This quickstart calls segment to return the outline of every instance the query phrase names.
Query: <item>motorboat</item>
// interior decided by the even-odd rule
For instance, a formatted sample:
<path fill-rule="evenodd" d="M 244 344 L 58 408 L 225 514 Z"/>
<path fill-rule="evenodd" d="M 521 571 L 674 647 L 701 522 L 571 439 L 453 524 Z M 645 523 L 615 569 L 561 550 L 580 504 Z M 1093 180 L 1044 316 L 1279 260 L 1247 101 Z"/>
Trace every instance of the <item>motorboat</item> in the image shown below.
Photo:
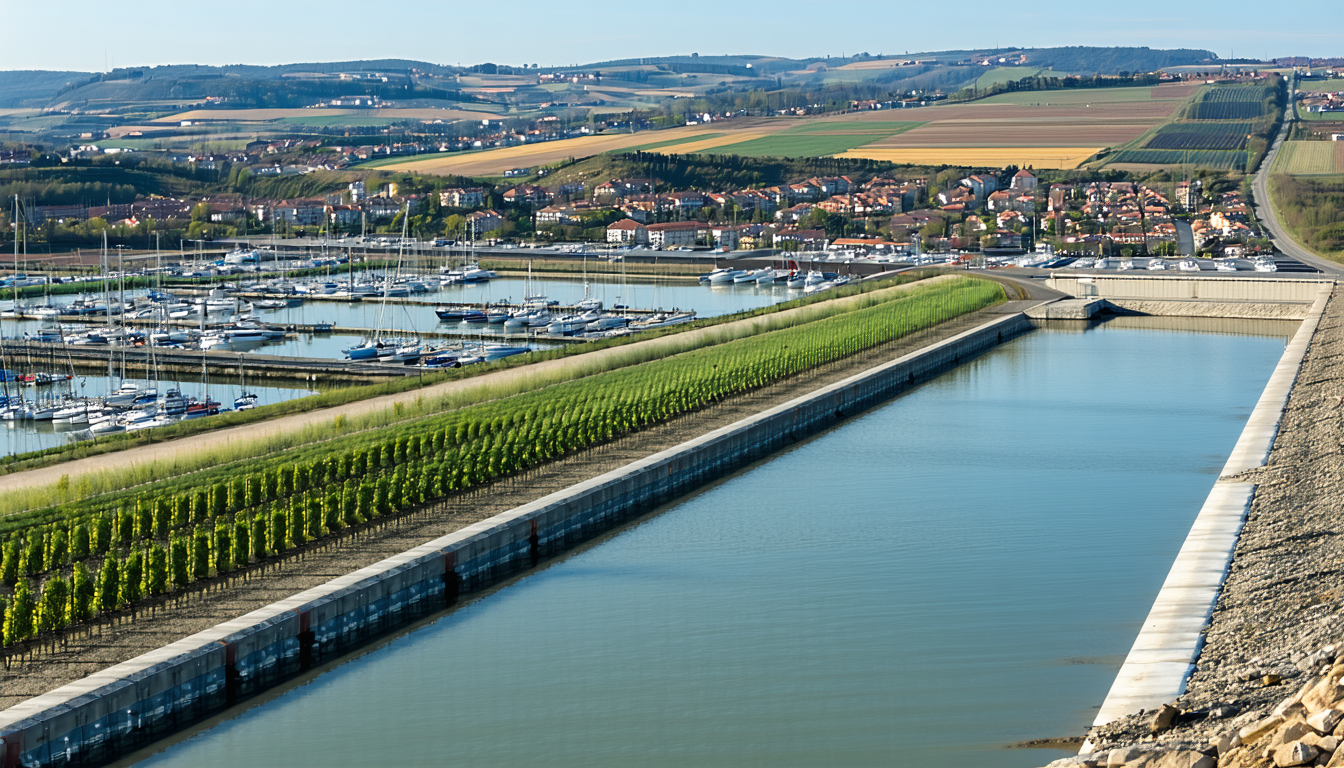
<path fill-rule="evenodd" d="M 117 390 L 104 398 L 104 403 L 110 407 L 128 408 L 140 403 L 153 401 L 157 399 L 157 389 L 128 382 L 123 384 Z"/>
<path fill-rule="evenodd" d="M 708 282 L 712 285 L 717 285 L 734 283 L 737 277 L 746 273 L 739 270 L 729 270 L 717 271 L 709 275 Z"/>
<path fill-rule="evenodd" d="M 1200 271 L 1200 266 L 1198 261 L 1193 258 L 1186 258 L 1179 261 L 1177 266 L 1180 271 L 1189 272 L 1196 272 Z"/>
<path fill-rule="evenodd" d="M 569 315 L 557 319 L 548 324 L 546 328 L 548 334 L 555 335 L 569 335 L 580 332 L 586 329 L 590 321 L 581 316 L 575 315 Z"/>
<path fill-rule="evenodd" d="M 800 289 L 805 288 L 806 284 L 807 274 L 800 272 L 793 272 L 786 280 L 786 287 L 790 289 Z"/>
<path fill-rule="evenodd" d="M 1233 272 L 1237 271 L 1237 266 L 1234 260 L 1229 258 L 1222 259 L 1216 259 L 1214 263 L 1217 271 L 1226 272 Z"/>
<path fill-rule="evenodd" d="M 1258 272 L 1277 272 L 1277 264 L 1274 259 L 1267 257 L 1262 257 L 1254 259 L 1253 264 L 1254 270 Z"/>
<path fill-rule="evenodd" d="M 515 346 L 503 344 L 486 344 L 482 350 L 482 356 L 486 362 L 490 362 L 512 356 L 526 353 L 531 351 L 530 348 L 523 346 Z"/>
<path fill-rule="evenodd" d="M 736 271 L 729 268 L 716 268 L 710 272 L 700 275 L 699 280 L 701 282 L 715 282 L 715 278 L 726 274 L 730 274 Z"/>
<path fill-rule="evenodd" d="M 1148 262 L 1147 269 L 1150 271 L 1165 271 L 1169 266 L 1165 260 L 1158 258 L 1153 258 Z"/>
<path fill-rule="evenodd" d="M 186 412 L 189 402 L 187 398 L 183 396 L 180 390 L 176 388 L 170 388 L 159 397 L 158 402 L 158 413 L 164 415 L 175 416 L 183 414 Z"/>

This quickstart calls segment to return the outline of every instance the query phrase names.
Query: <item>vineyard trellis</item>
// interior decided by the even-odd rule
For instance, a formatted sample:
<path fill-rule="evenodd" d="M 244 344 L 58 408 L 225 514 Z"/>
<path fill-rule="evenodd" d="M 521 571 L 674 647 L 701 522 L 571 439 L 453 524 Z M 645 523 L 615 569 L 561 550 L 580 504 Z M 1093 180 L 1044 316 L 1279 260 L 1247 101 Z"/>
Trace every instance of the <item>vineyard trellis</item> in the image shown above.
<path fill-rule="evenodd" d="M 246 472 L 231 469 L 167 479 L 136 491 L 83 499 L 44 510 L 0 540 L 0 583 L 14 589 L 8 599 L 0 595 L 0 641 L 10 646 L 168 593 L 353 526 L 457 493 L 893 340 L 1004 299 L 999 284 L 974 278 L 957 278 L 829 316 L 496 400 L 259 459 Z"/>

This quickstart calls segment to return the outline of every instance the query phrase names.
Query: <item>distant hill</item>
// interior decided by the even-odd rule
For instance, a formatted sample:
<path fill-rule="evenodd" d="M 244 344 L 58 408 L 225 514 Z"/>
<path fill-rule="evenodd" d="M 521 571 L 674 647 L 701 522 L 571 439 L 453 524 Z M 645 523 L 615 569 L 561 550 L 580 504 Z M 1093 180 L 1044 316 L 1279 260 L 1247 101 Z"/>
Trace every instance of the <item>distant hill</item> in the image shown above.
<path fill-rule="evenodd" d="M 1149 72 L 1169 67 L 1200 64 L 1217 60 L 1217 55 L 1211 51 L 1196 49 L 1150 49 L 1146 47 L 1062 47 L 1058 48 L 1031 49 L 1022 51 L 1029 65 L 1052 68 L 1058 71 L 1086 75 L 1105 74 L 1117 74 L 1121 72 Z"/>
<path fill-rule="evenodd" d="M 43 105 L 62 88 L 74 83 L 86 81 L 91 73 L 63 71 L 20 70 L 18 71 L 0 71 L 0 108 L 11 108 Z"/>
<path fill-rule="evenodd" d="M 520 74 L 581 70 L 605 71 L 636 82 L 680 86 L 679 77 L 695 74 L 736 78 L 718 85 L 727 90 L 805 87 L 835 82 L 864 83 L 900 90 L 923 88 L 955 88 L 979 76 L 967 66 L 988 57 L 1009 59 L 1014 63 L 1085 75 L 1152 71 L 1160 68 L 1216 62 L 1216 54 L 1206 50 L 1076 46 L 1026 49 L 1015 48 L 933 52 L 904 55 L 792 58 L 757 55 L 681 55 L 602 61 L 575 67 L 528 68 L 524 65 L 484 65 L 462 68 L 402 59 L 296 63 L 270 66 L 240 64 L 223 66 L 173 65 L 116 69 L 107 73 L 32 71 L 0 72 L 0 107 L 42 107 L 115 109 L 127 105 L 226 98 L 231 106 L 270 107 L 305 106 L 330 97 L 364 94 L 390 99 L 477 100 L 460 92 L 454 76 L 487 70 Z M 898 60 L 926 62 L 904 66 L 873 66 L 872 61 Z M 389 79 L 337 79 L 336 74 L 377 74 Z M 861 65 L 838 76 L 835 71 L 850 64 Z"/>

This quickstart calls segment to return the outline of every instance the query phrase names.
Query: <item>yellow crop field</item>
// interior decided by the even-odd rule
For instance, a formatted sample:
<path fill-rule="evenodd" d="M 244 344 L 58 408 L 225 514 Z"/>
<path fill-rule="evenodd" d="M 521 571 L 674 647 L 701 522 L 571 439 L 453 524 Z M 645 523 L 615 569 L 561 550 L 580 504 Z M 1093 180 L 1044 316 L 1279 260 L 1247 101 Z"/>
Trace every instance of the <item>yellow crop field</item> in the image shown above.
<path fill-rule="evenodd" d="M 733 145 L 771 135 L 767 133 L 758 133 L 736 132 L 712 138 L 708 138 L 703 140 L 676 144 L 653 149 L 648 151 L 667 154 L 690 154 L 729 145 Z"/>
<path fill-rule="evenodd" d="M 936 164 L 999 167 L 1011 164 L 1023 167 L 1062 169 L 1073 169 L 1101 148 L 1059 147 L 941 147 L 885 148 L 861 147 L 833 156 L 844 158 L 862 158 L 904 164 Z"/>
<path fill-rule="evenodd" d="M 712 128 L 708 125 L 672 129 L 653 133 L 648 132 L 579 137 L 547 142 L 498 148 L 480 152 L 475 152 L 381 166 L 385 170 L 402 170 L 433 174 L 447 174 L 471 176 L 495 175 L 516 167 L 528 167 L 553 163 L 572 157 L 581 158 L 649 143 L 652 136 L 663 142 L 688 138 L 712 132 Z M 727 141 L 741 140 L 734 138 Z"/>

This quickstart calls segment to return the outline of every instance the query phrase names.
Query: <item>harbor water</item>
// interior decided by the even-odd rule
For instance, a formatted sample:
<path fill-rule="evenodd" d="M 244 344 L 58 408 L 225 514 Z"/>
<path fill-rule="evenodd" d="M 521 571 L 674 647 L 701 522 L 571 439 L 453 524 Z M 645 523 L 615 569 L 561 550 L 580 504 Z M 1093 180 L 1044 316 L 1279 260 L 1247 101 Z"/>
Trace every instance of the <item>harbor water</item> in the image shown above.
<path fill-rule="evenodd" d="M 970 765 L 1015 768 L 1043 765 L 1065 752 L 1005 748 L 1016 741 L 1082 734 L 1099 706 L 1182 541 L 1296 324 L 1226 321 L 1183 330 L 1166 320 L 1126 319 L 1079 332 L 1044 329 L 1028 334 L 783 454 L 760 463 L 613 536 L 259 703 L 233 710 L 222 721 L 142 761 L 155 767 L 310 766 L 813 766 Z"/>

